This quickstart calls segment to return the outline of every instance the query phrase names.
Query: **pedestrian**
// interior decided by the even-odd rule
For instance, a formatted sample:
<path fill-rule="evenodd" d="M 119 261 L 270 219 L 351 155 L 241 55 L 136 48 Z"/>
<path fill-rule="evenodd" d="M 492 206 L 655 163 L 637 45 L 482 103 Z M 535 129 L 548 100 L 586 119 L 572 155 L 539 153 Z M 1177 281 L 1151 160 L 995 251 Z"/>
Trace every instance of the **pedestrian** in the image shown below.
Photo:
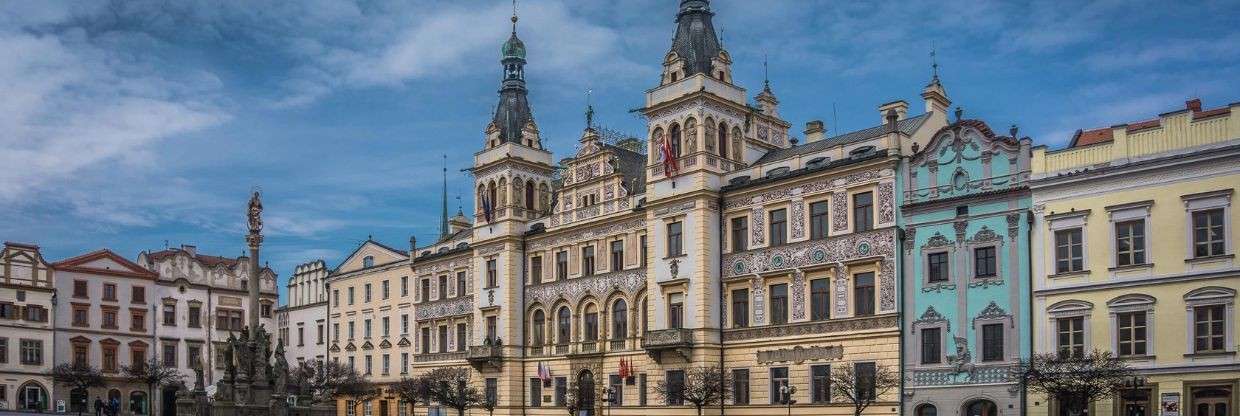
<path fill-rule="evenodd" d="M 109 408 L 110 412 L 110 416 L 117 416 L 119 413 L 120 405 L 119 398 L 115 398 L 110 399 L 110 403 Z"/>
<path fill-rule="evenodd" d="M 93 404 L 95 416 L 101 416 L 103 409 L 104 404 L 100 397 L 96 395 L 96 398 Z"/>

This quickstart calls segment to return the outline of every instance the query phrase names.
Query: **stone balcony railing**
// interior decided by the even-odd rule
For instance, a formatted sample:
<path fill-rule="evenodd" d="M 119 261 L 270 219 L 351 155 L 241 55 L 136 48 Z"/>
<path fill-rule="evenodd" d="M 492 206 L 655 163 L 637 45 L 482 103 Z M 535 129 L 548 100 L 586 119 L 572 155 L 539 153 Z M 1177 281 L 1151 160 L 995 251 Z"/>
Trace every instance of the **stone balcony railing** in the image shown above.
<path fill-rule="evenodd" d="M 466 359 L 468 355 L 468 351 L 454 351 L 450 352 L 427 353 L 423 354 L 415 354 L 414 357 L 415 362 L 433 362 L 437 361 L 460 360 Z"/>
<path fill-rule="evenodd" d="M 680 354 L 686 360 L 691 359 L 690 351 L 693 345 L 692 329 L 667 329 L 650 331 L 646 332 L 642 340 L 642 346 L 647 352 L 656 362 L 660 362 L 662 353 L 670 351 Z"/>
<path fill-rule="evenodd" d="M 503 359 L 503 345 L 489 345 L 471 346 L 468 351 L 467 358 L 471 365 L 481 371 L 485 368 L 499 369 L 502 365 Z"/>

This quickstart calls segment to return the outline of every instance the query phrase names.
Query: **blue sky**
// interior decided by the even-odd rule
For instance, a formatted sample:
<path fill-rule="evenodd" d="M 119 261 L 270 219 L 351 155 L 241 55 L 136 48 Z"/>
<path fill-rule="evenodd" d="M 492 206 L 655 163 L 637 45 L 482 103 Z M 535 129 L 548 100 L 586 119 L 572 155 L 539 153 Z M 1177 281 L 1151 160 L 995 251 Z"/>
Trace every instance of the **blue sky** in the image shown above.
<path fill-rule="evenodd" d="M 51 261 L 105 247 L 132 258 L 143 250 L 195 243 L 201 252 L 234 256 L 243 250 L 244 207 L 249 189 L 262 186 L 267 212 L 265 256 L 285 279 L 294 265 L 321 257 L 334 266 L 367 236 L 403 248 L 411 234 L 426 242 L 437 234 L 442 155 L 447 154 L 452 210 L 458 193 L 468 192 L 470 178 L 460 172 L 479 148 L 499 82 L 498 48 L 508 34 L 509 1 L 323 0 L 273 1 L 141 0 L 18 2 L 0 3 L 0 235 L 0 239 L 38 243 Z M 1236 1 L 1199 2 L 843 2 L 715 0 L 716 22 L 734 59 L 734 78 L 754 94 L 761 88 L 763 54 L 769 56 L 771 82 L 797 137 L 806 120 L 824 119 L 833 134 L 878 124 L 878 104 L 904 98 L 920 113 L 920 90 L 930 76 L 929 50 L 934 46 L 949 95 L 970 117 L 984 119 L 1001 132 L 1015 122 L 1039 144 L 1061 147 L 1075 130 L 1143 119 L 1182 107 L 1186 98 L 1201 97 L 1208 109 L 1240 100 L 1240 6 Z M 591 89 L 600 124 L 639 135 L 644 122 L 627 111 L 642 104 L 644 90 L 654 86 L 674 29 L 675 0 L 521 0 L 519 31 L 529 50 L 527 73 L 535 116 L 549 146 L 561 156 L 571 152 L 584 123 L 585 90 Z"/>

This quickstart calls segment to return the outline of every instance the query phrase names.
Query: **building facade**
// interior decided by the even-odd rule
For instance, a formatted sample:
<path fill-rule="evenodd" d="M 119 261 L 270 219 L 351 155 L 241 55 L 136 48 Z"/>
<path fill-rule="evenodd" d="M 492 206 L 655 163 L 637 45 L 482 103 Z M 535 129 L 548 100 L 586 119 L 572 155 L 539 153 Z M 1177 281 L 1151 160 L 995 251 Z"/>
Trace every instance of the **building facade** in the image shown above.
<path fill-rule="evenodd" d="M 1034 218 L 1032 243 L 1034 351 L 1075 356 L 1095 349 L 1109 351 L 1130 363 L 1146 380 L 1146 385 L 1126 391 L 1118 398 L 1094 403 L 1090 414 L 1154 415 L 1178 410 L 1191 415 L 1236 415 L 1239 370 L 1236 335 L 1240 329 L 1235 308 L 1240 272 L 1235 261 L 1237 212 L 1231 208 L 1240 182 L 1240 103 L 1204 111 L 1199 100 L 1190 100 L 1184 108 L 1149 120 L 1078 132 L 1067 148 L 1053 151 L 1040 147 L 1033 150 L 1031 182 Z M 1030 397 L 1030 414 L 1058 413 L 1054 398 Z"/>
<path fill-rule="evenodd" d="M 277 335 L 285 347 L 285 355 L 293 369 L 301 364 L 326 361 L 329 322 L 328 317 L 328 293 L 326 286 L 330 271 L 323 260 L 317 260 L 296 266 L 287 284 L 288 299 L 286 305 L 276 309 Z"/>
<path fill-rule="evenodd" d="M 56 388 L 49 374 L 54 365 L 58 363 L 54 352 L 54 320 L 52 315 L 56 299 L 53 279 L 55 271 L 42 257 L 39 247 L 27 244 L 5 242 L 0 255 L 0 302 L 0 410 L 43 411 L 56 410 L 51 399 Z"/>
<path fill-rule="evenodd" d="M 1013 367 L 1030 355 L 1029 299 L 1030 139 L 1018 137 L 1014 126 L 1009 136 L 997 136 L 985 123 L 975 120 L 959 120 L 939 130 L 928 143 L 909 157 L 900 174 L 906 179 L 901 210 L 905 232 L 904 261 L 904 412 L 911 415 L 994 415 L 1019 414 L 1024 404 L 1021 386 L 1011 375 Z"/>

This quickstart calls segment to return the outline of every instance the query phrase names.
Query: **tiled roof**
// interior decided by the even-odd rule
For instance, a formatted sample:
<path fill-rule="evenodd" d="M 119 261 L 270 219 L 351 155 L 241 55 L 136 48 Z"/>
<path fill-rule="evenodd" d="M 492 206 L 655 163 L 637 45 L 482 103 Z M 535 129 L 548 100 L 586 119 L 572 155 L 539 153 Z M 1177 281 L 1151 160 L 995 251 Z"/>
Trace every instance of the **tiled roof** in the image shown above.
<path fill-rule="evenodd" d="M 1113 141 L 1113 127 L 1077 130 L 1067 148 L 1081 147 Z M 1187 111 L 1191 113 L 1191 119 L 1196 120 L 1230 114 L 1230 106 L 1201 111 L 1201 102 L 1198 98 L 1186 102 L 1186 108 L 1162 114 L 1162 117 Z M 1124 127 L 1127 133 L 1161 127 L 1161 117 L 1118 125 Z"/>
<path fill-rule="evenodd" d="M 792 147 L 772 150 L 759 159 L 753 164 L 758 165 L 778 161 L 801 155 L 815 153 L 835 146 L 853 143 L 877 137 L 887 133 L 888 129 L 886 123 L 868 128 L 839 135 L 821 140 Z M 927 113 L 913 117 L 904 119 L 897 122 L 897 129 L 904 134 L 913 134 L 928 118 Z"/>

